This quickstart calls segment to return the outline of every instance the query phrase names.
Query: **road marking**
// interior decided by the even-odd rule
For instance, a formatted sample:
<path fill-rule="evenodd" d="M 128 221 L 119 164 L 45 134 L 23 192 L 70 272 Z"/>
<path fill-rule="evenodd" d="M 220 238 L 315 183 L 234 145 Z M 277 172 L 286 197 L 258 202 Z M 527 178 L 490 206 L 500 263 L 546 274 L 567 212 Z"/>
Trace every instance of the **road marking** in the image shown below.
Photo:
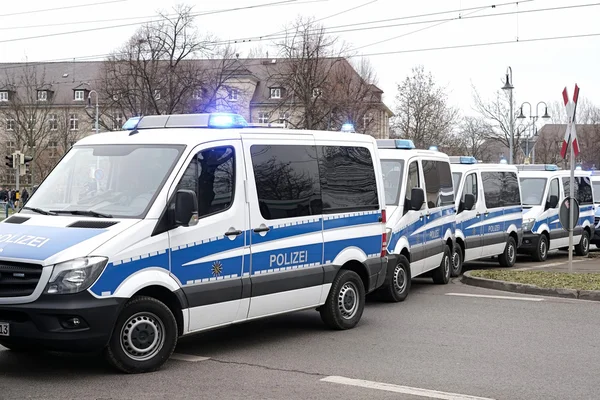
<path fill-rule="evenodd" d="M 170 358 L 174 360 L 190 362 L 197 362 L 209 360 L 211 358 L 207 357 L 197 356 L 185 354 L 173 353 Z"/>
<path fill-rule="evenodd" d="M 320 380 L 321 381 L 340 384 L 360 387 L 404 394 L 444 400 L 495 400 L 493 399 L 473 396 L 425 389 L 377 382 L 343 377 L 339 376 L 329 376 Z"/>
<path fill-rule="evenodd" d="M 567 262 L 553 262 L 555 263 L 550 263 L 537 266 L 532 266 L 515 269 L 516 270 L 524 270 L 541 269 L 554 267 L 559 266 L 566 265 L 569 263 Z M 581 259 L 577 260 L 573 260 L 573 263 L 576 263 L 585 261 L 587 260 Z"/>
<path fill-rule="evenodd" d="M 542 298 L 515 297 L 511 296 L 484 295 L 477 294 L 457 293 L 447 293 L 444 295 L 453 296 L 472 297 L 481 298 L 500 299 L 509 300 L 513 300 L 532 301 L 537 302 L 544 301 L 544 299 Z"/>

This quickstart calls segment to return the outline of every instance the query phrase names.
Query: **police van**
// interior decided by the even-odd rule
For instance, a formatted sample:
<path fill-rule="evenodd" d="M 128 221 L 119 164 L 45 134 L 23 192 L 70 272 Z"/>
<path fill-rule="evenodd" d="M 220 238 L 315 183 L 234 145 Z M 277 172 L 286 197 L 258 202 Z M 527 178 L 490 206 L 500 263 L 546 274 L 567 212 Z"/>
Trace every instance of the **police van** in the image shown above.
<path fill-rule="evenodd" d="M 521 192 L 517 169 L 514 165 L 501 164 L 479 163 L 474 157 L 466 156 L 450 157 L 456 197 L 456 244 L 453 256 L 454 271 L 461 272 L 463 262 L 484 258 L 497 257 L 501 267 L 513 267 L 516 261 L 517 250 L 523 239 Z"/>
<path fill-rule="evenodd" d="M 561 202 L 570 195 L 570 170 L 560 170 L 558 166 L 551 164 L 518 165 L 524 210 L 523 219 L 524 241 L 518 252 L 531 255 L 535 261 L 546 261 L 548 251 L 556 249 L 568 250 L 569 242 L 569 234 L 561 225 L 559 219 L 559 210 Z M 574 231 L 575 254 L 583 256 L 589 252 L 590 239 L 594 234 L 594 201 L 591 182 L 589 173 L 582 171 L 575 171 L 575 182 L 574 193 L 580 207 L 579 219 Z"/>
<path fill-rule="evenodd" d="M 448 156 L 438 151 L 416 149 L 411 140 L 377 140 L 381 162 L 385 188 L 385 199 L 387 215 L 387 248 L 389 256 L 388 272 L 384 283 L 375 294 L 386 301 L 402 301 L 407 297 L 413 277 L 430 275 L 436 284 L 448 284 L 451 274 L 451 255 L 454 243 L 455 216 L 453 187 Z"/>
<path fill-rule="evenodd" d="M 594 234 L 591 240 L 591 244 L 595 244 L 596 248 L 600 248 L 600 171 L 590 171 L 591 178 L 593 191 L 595 213 L 595 217 L 594 224 L 595 228 L 594 230 Z"/>
<path fill-rule="evenodd" d="M 89 136 L 76 143 L 35 192 L 23 210 L 0 225 L 0 344 L 10 349 L 26 349 L 34 346 L 61 351 L 104 351 L 112 365 L 129 374 L 157 370 L 172 354 L 179 336 L 269 316 L 304 309 L 318 309 L 325 324 L 334 329 L 352 329 L 362 317 L 366 294 L 382 285 L 386 271 L 385 201 L 381 170 L 375 140 L 366 135 L 249 127 L 243 117 L 234 114 L 151 115 L 128 121 L 122 131 Z"/>

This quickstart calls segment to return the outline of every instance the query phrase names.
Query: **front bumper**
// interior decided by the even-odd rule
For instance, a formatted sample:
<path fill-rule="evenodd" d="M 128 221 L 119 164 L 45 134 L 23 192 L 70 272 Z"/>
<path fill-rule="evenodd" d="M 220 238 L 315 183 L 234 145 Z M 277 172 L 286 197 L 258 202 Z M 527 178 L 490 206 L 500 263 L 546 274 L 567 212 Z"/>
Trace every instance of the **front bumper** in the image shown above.
<path fill-rule="evenodd" d="M 9 344 L 25 345 L 46 350 L 73 352 L 93 352 L 103 349 L 107 344 L 111 336 L 115 322 L 125 300 L 117 298 L 97 299 L 85 290 L 81 293 L 70 295 L 44 295 L 34 302 L 26 304 L 12 305 L 0 305 L 0 322 L 8 322 L 10 326 L 10 336 L 0 336 L 0 344 Z M 73 318 L 78 318 L 80 323 L 77 327 L 69 326 L 68 322 Z"/>
<path fill-rule="evenodd" d="M 524 232 L 522 235 L 522 239 L 521 244 L 518 248 L 518 253 L 528 254 L 534 251 L 538 248 L 540 238 L 540 234 L 536 234 L 531 232 Z"/>
<path fill-rule="evenodd" d="M 367 293 L 369 293 L 379 288 L 384 282 L 387 273 L 387 269 L 389 257 L 389 256 L 379 258 L 375 258 L 367 259 L 365 263 L 369 274 L 369 288 L 365 288 Z"/>

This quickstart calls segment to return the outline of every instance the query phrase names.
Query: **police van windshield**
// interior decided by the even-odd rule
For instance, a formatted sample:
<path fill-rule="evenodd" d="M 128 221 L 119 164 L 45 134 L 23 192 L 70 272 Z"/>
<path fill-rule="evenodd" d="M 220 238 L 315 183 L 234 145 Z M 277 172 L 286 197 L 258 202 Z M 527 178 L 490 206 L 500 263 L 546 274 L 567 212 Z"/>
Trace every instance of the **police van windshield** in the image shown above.
<path fill-rule="evenodd" d="M 594 181 L 592 182 L 593 186 L 593 191 L 594 203 L 596 204 L 600 204 L 600 181 Z"/>
<path fill-rule="evenodd" d="M 547 178 L 520 178 L 521 186 L 522 198 L 523 206 L 537 206 L 542 204 Z"/>
<path fill-rule="evenodd" d="M 183 150 L 183 146 L 125 145 L 98 145 L 75 147 L 71 149 L 35 192 L 24 208 L 42 213 L 56 214 L 119 217 L 126 218 L 143 217 L 164 183 Z"/>
<path fill-rule="evenodd" d="M 460 181 L 462 174 L 463 173 L 456 172 L 454 173 L 452 173 L 453 180 L 454 192 L 455 196 L 456 196 L 460 182 Z"/>
<path fill-rule="evenodd" d="M 400 183 L 402 179 L 404 160 L 382 160 L 381 162 L 384 181 L 386 205 L 391 206 L 398 205 L 398 200 L 400 193 Z"/>

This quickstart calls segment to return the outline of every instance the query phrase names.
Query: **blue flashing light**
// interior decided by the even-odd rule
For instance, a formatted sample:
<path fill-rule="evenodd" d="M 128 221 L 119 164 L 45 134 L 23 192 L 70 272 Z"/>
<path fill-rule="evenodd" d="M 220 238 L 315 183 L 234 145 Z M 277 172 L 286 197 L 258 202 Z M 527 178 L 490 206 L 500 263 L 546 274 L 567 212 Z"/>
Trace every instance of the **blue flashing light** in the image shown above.
<path fill-rule="evenodd" d="M 476 158 L 472 156 L 461 156 L 460 159 L 460 163 L 463 164 L 476 164 L 477 162 Z"/>
<path fill-rule="evenodd" d="M 415 146 L 412 140 L 406 139 L 396 139 L 395 142 L 395 147 L 398 149 L 415 149 Z"/>
<path fill-rule="evenodd" d="M 504 158 L 503 158 L 500 160 L 500 164 L 507 164 L 507 160 Z"/>
<path fill-rule="evenodd" d="M 130 118 L 123 124 L 122 129 L 123 130 L 135 130 L 135 129 L 137 126 L 142 117 L 138 117 L 140 116 L 136 117 L 132 117 Z"/>
<path fill-rule="evenodd" d="M 434 151 L 438 151 L 438 147 L 434 145 L 433 145 L 429 147 L 429 150 Z"/>
<path fill-rule="evenodd" d="M 575 169 L 576 170 L 582 170 L 582 169 L 581 165 L 577 165 Z"/>
<path fill-rule="evenodd" d="M 545 170 L 548 171 L 558 171 L 559 169 L 557 165 L 550 164 L 546 164 L 545 166 Z"/>
<path fill-rule="evenodd" d="M 341 128 L 341 131 L 344 132 L 355 132 L 355 129 L 353 124 L 351 123 L 344 123 Z"/>
<path fill-rule="evenodd" d="M 208 126 L 210 128 L 242 128 L 248 125 L 246 120 L 242 116 L 238 114 L 228 113 L 212 113 L 209 115 Z"/>

